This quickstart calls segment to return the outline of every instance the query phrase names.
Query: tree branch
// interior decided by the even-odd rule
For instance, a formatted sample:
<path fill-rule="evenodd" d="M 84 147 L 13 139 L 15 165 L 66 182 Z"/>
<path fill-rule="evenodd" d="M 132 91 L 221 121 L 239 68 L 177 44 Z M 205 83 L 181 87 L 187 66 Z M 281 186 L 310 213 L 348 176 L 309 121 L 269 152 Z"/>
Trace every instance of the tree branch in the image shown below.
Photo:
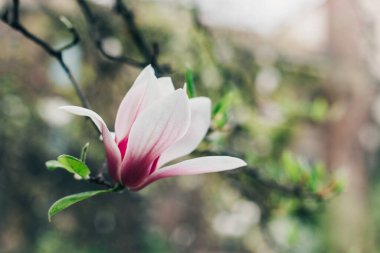
<path fill-rule="evenodd" d="M 126 56 L 113 56 L 106 52 L 102 44 L 103 38 L 99 31 L 98 22 L 95 15 L 86 0 L 77 0 L 77 3 L 81 10 L 89 26 L 91 36 L 98 51 L 107 59 L 115 62 L 124 64 L 128 64 L 135 67 L 142 68 L 149 64 L 155 69 L 158 75 L 161 75 L 170 71 L 170 67 L 166 65 L 162 66 L 158 64 L 159 47 L 157 43 L 153 43 L 152 48 L 149 47 L 147 43 L 137 26 L 134 19 L 134 15 L 132 11 L 127 8 L 123 1 L 116 0 L 113 9 L 117 15 L 121 16 L 128 30 L 131 35 L 132 40 L 136 46 L 139 52 L 142 56 L 144 60 L 140 61 L 134 59 Z"/>
<path fill-rule="evenodd" d="M 90 177 L 87 181 L 91 183 L 94 183 L 99 185 L 104 186 L 107 188 L 114 188 L 115 186 L 115 185 L 107 181 L 101 173 L 100 175 L 92 177 Z"/>
<path fill-rule="evenodd" d="M 259 168 L 248 166 L 243 168 L 242 168 L 237 171 L 225 172 L 229 174 L 230 179 L 235 180 L 235 179 L 239 181 L 239 175 L 243 174 L 252 179 L 256 181 L 261 185 L 266 188 L 270 189 L 284 196 L 287 196 L 291 198 L 309 199 L 313 199 L 319 201 L 323 200 L 323 196 L 317 193 L 312 192 L 305 190 L 302 186 L 298 185 L 287 185 L 279 183 L 262 175 Z M 210 151 L 204 151 L 196 154 L 203 156 L 222 156 L 245 157 L 241 154 L 233 154 L 225 152 L 221 153 L 218 153 Z M 239 182 L 239 184 L 235 186 L 238 188 L 242 186 Z M 243 190 L 244 189 L 238 189 Z"/>
<path fill-rule="evenodd" d="M 67 75 L 80 99 L 83 106 L 90 109 L 90 105 L 82 90 L 81 89 L 79 84 L 73 75 L 71 71 L 65 62 L 63 58 L 63 52 L 68 49 L 78 44 L 80 40 L 79 36 L 76 30 L 66 18 L 62 17 L 61 20 L 68 30 L 72 35 L 72 41 L 66 45 L 59 49 L 55 49 L 46 42 L 37 36 L 32 33 L 21 23 L 19 15 L 20 9 L 20 0 L 13 0 L 13 3 L 11 11 L 12 15 L 9 17 L 10 12 L 8 8 L 6 9 L 1 17 L 2 21 L 9 26 L 20 33 L 25 37 L 33 42 L 39 46 L 51 56 L 57 60 L 60 65 Z"/>
<path fill-rule="evenodd" d="M 258 168 L 250 167 L 246 167 L 242 169 L 241 169 L 240 173 L 244 173 L 246 175 L 256 180 L 261 184 L 266 187 L 266 188 L 271 189 L 283 195 L 294 198 L 305 198 L 314 199 L 320 201 L 322 200 L 322 197 L 318 194 L 312 192 L 306 191 L 301 186 L 297 185 L 287 185 L 281 184 L 275 181 L 265 177 L 259 173 L 259 169 Z"/>
<path fill-rule="evenodd" d="M 150 48 L 147 43 L 137 25 L 135 21 L 133 12 L 130 10 L 123 0 L 115 0 L 114 9 L 115 13 L 121 16 L 133 40 L 139 51 L 143 56 L 146 62 L 151 64 L 156 71 L 158 75 L 162 75 L 170 72 L 170 67 L 167 65 L 162 65 L 162 66 L 158 64 L 159 48 L 158 43 L 154 42 L 152 43 L 152 47 Z"/>
<path fill-rule="evenodd" d="M 143 62 L 140 62 L 131 58 L 124 56 L 116 57 L 118 56 L 113 56 L 107 53 L 104 49 L 102 43 L 103 38 L 100 34 L 97 22 L 97 20 L 91 9 L 85 0 L 77 0 L 77 2 L 89 26 L 91 36 L 94 41 L 94 43 L 96 47 L 103 56 L 109 60 L 121 63 L 129 64 L 129 65 L 141 68 L 145 66 L 147 64 Z"/>
<path fill-rule="evenodd" d="M 156 56 L 158 55 L 153 55 L 151 49 L 148 45 L 137 26 L 135 22 L 134 15 L 132 11 L 126 6 L 122 0 L 115 0 L 114 9 L 115 13 L 121 16 L 129 31 L 133 40 L 139 51 L 143 56 L 145 60 L 149 61 L 152 65 L 155 68 L 157 64 L 157 60 Z"/>

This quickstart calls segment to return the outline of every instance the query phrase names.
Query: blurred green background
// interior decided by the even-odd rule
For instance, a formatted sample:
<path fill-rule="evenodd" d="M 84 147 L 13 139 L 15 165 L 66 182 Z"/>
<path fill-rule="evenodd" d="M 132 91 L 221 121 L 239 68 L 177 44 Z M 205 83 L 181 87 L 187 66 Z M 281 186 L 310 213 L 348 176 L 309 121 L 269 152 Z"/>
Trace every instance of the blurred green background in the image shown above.
<path fill-rule="evenodd" d="M 65 252 L 94 253 L 138 252 L 193 253 L 299 252 L 358 253 L 380 252 L 380 204 L 378 194 L 380 187 L 379 161 L 380 133 L 379 59 L 380 53 L 380 4 L 369 0 L 268 0 L 178 1 L 170 0 L 142 1 L 133 0 L 124 2 L 133 13 L 138 29 L 148 46 L 159 45 L 158 66 L 171 66 L 168 71 L 176 87 L 183 87 L 187 68 L 192 71 L 197 96 L 210 96 L 215 107 L 211 130 L 194 155 L 229 153 L 243 157 L 250 167 L 232 172 L 185 177 L 162 180 L 141 191 L 99 196 L 73 206 L 54 217 L 49 224 L 46 211 L 54 201 L 66 195 L 101 188 L 75 179 L 63 171 L 47 172 L 45 162 L 63 154 L 79 156 L 81 148 L 86 142 L 91 142 L 87 160 L 94 174 L 102 170 L 105 159 L 102 143 L 89 121 L 73 117 L 58 110 L 59 106 L 68 104 L 81 105 L 71 84 L 56 61 L 39 47 L 3 23 L 0 27 L 0 246 L 0 253 L 61 253 Z M 20 21 L 32 32 L 58 48 L 72 39 L 58 18 L 62 15 L 68 18 L 80 34 L 80 43 L 64 53 L 63 57 L 82 87 L 93 108 L 103 117 L 111 129 L 118 105 L 141 69 L 105 59 L 96 48 L 87 23 L 76 1 L 21 1 Z M 87 1 L 95 15 L 103 48 L 111 56 L 125 55 L 142 62 L 144 58 L 122 18 L 114 12 L 112 0 Z M 12 1 L 0 1 L 2 8 L 11 5 Z"/>

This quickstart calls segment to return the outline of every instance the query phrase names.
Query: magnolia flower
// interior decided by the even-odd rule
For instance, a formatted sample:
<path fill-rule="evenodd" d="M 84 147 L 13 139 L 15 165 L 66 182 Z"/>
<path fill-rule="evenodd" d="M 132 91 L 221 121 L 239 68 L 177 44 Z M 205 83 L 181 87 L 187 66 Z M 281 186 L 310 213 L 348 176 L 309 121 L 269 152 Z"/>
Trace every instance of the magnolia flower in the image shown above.
<path fill-rule="evenodd" d="M 105 149 L 109 174 L 116 181 L 132 190 L 138 190 L 159 179 L 184 175 L 191 175 L 235 169 L 247 165 L 242 159 L 226 156 L 210 156 L 186 160 L 175 164 L 167 165 L 170 161 L 192 153 L 205 136 L 210 125 L 211 111 L 211 100 L 206 97 L 198 97 L 189 99 L 184 89 L 175 90 L 171 79 L 167 77 L 156 78 L 152 67 L 148 66 L 139 75 L 133 85 L 120 104 L 116 117 L 114 134 L 110 132 L 102 118 L 96 113 L 90 110 L 75 106 L 64 106 L 60 108 L 73 114 L 90 117 L 101 133 Z"/>

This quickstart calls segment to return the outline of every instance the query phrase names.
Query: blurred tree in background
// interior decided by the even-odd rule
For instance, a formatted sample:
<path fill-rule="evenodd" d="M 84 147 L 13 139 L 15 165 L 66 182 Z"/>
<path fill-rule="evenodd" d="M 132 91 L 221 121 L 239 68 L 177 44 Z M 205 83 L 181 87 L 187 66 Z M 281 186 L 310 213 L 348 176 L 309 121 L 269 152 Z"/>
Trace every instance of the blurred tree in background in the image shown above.
<path fill-rule="evenodd" d="M 0 252 L 56 253 L 63 252 L 195 252 L 377 252 L 380 247 L 377 236 L 380 225 L 377 196 L 379 181 L 378 164 L 380 111 L 378 94 L 379 22 L 375 15 L 380 6 L 366 0 L 345 1 L 341 0 L 319 1 L 310 0 L 309 7 L 298 8 L 299 16 L 282 16 L 277 27 L 260 23 L 259 18 L 275 16 L 276 11 L 289 9 L 300 1 L 269 2 L 261 5 L 254 1 L 123 1 L 119 0 L 28 1 L 2 1 L 0 43 L 3 49 L 0 58 L 0 215 Z M 105 155 L 97 132 L 88 121 L 73 118 L 57 109 L 61 105 L 71 104 L 89 106 L 96 110 L 110 126 L 120 102 L 141 69 L 151 63 L 159 76 L 171 76 L 176 87 L 182 87 L 186 79 L 193 79 L 196 95 L 210 97 L 213 102 L 212 127 L 194 155 L 230 154 L 242 158 L 248 162 L 248 167 L 236 171 L 163 180 L 141 191 L 99 196 L 73 206 L 54 217 L 50 224 L 47 219 L 47 210 L 54 201 L 66 195 L 94 189 L 95 185 L 73 179 L 72 175 L 62 171 L 48 172 L 44 163 L 63 153 L 78 156 L 85 142 L 91 142 L 87 162 L 94 175 L 104 172 Z M 253 19 L 253 30 L 238 21 Z M 74 79 L 69 79 L 68 70 Z"/>

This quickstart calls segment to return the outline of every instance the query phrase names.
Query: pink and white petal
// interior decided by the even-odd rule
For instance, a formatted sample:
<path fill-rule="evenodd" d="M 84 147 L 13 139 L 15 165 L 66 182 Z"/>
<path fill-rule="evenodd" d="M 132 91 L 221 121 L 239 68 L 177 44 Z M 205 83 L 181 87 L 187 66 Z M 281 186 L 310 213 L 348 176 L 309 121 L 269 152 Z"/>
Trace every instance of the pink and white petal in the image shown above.
<path fill-rule="evenodd" d="M 141 101 L 139 113 L 146 109 L 157 100 L 170 94 L 174 92 L 175 91 L 174 86 L 172 82 L 170 77 L 168 77 L 156 78 L 153 74 L 148 80 L 145 92 Z M 138 113 L 137 115 L 136 119 L 138 117 Z"/>
<path fill-rule="evenodd" d="M 138 86 L 144 83 L 148 80 L 150 80 L 153 75 L 155 78 L 155 72 L 152 66 L 149 64 L 142 70 L 134 82 L 131 88 L 135 88 L 133 87 Z"/>
<path fill-rule="evenodd" d="M 110 135 L 111 135 L 113 140 L 116 140 L 116 137 L 114 132 L 110 131 Z M 101 141 L 103 141 L 103 138 L 101 134 L 99 137 L 100 142 Z"/>
<path fill-rule="evenodd" d="M 170 94 L 174 92 L 175 90 L 172 80 L 170 77 L 160 77 L 162 78 L 158 78 L 157 80 L 160 91 L 161 98 L 162 97 L 163 97 Z"/>
<path fill-rule="evenodd" d="M 139 113 L 141 113 L 156 101 L 162 97 L 161 93 L 161 89 L 157 81 L 157 79 L 158 78 L 154 77 L 155 78 L 150 81 L 140 107 Z M 136 116 L 138 117 L 139 114 Z"/>
<path fill-rule="evenodd" d="M 58 108 L 60 109 L 70 113 L 80 116 L 82 116 L 89 117 L 94 123 L 100 132 L 102 132 L 102 125 L 105 125 L 105 123 L 103 119 L 95 112 L 91 110 L 82 107 L 74 106 L 62 106 Z"/>
<path fill-rule="evenodd" d="M 209 98 L 205 97 L 199 97 L 191 99 L 190 100 L 191 120 L 189 128 L 187 132 L 184 137 L 171 146 L 161 154 L 158 164 L 158 168 L 170 161 L 175 159 L 189 154 L 196 149 L 196 148 L 205 136 L 208 130 L 210 125 L 211 115 L 211 102 Z"/>
<path fill-rule="evenodd" d="M 121 154 L 114 140 L 112 135 L 109 132 L 105 125 L 102 125 L 102 132 L 103 142 L 107 159 L 107 163 L 109 174 L 114 180 L 121 183 L 120 173 L 121 167 Z"/>
<path fill-rule="evenodd" d="M 155 77 L 153 68 L 149 65 L 139 75 L 131 88 L 127 93 L 123 99 L 118 109 L 115 122 L 115 132 L 118 142 L 122 141 L 129 133 L 133 123 L 136 119 L 139 113 L 144 110 L 146 106 L 147 106 L 153 102 L 158 98 L 159 89 L 156 84 L 157 77 Z"/>
<path fill-rule="evenodd" d="M 121 156 L 117 146 L 114 140 L 114 136 L 110 133 L 105 123 L 101 117 L 96 113 L 88 109 L 80 107 L 74 106 L 61 106 L 60 109 L 76 115 L 89 117 L 94 123 L 102 134 L 102 138 L 105 148 L 107 159 L 108 166 L 111 177 L 119 182 L 117 175 L 120 168 L 121 162 Z"/>
<path fill-rule="evenodd" d="M 190 122 L 190 114 L 189 101 L 186 94 L 181 88 L 171 94 L 159 100 L 139 115 L 132 127 L 129 137 L 127 150 L 122 163 L 122 177 L 123 184 L 130 186 L 134 186 L 139 183 L 149 174 L 150 168 L 154 160 L 165 150 L 174 143 L 184 136 L 188 129 Z"/>
<path fill-rule="evenodd" d="M 157 180 L 170 177 L 201 174 L 231 170 L 241 167 L 246 166 L 246 162 L 241 159 L 233 157 L 225 156 L 209 156 L 207 157 L 203 157 L 186 160 L 182 162 L 159 169 L 148 177 L 145 181 L 135 188 L 131 188 L 131 190 L 139 190 L 152 183 Z"/>

